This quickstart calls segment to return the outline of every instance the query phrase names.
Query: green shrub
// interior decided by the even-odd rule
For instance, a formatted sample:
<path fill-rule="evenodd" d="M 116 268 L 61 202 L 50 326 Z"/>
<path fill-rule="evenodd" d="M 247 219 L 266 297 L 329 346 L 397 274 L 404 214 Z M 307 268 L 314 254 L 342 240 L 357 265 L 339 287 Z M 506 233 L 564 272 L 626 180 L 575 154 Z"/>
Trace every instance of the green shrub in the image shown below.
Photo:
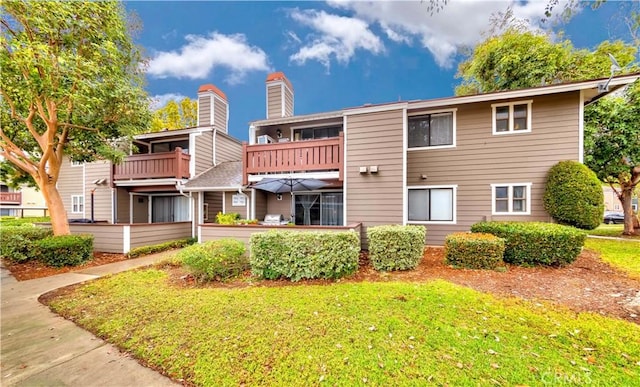
<path fill-rule="evenodd" d="M 369 227 L 367 233 L 369 244 L 369 257 L 374 268 L 379 271 L 406 270 L 414 269 L 423 258 L 426 232 L 426 227 L 410 225 L 405 226 L 395 225 L 387 225 L 382 226 Z"/>
<path fill-rule="evenodd" d="M 15 262 L 24 262 L 37 258 L 37 253 L 35 243 L 39 240 L 48 237 L 52 235 L 52 230 L 49 228 L 35 227 L 31 224 L 24 224 L 16 226 L 2 226 L 0 233 L 0 256 Z"/>
<path fill-rule="evenodd" d="M 455 233 L 447 236 L 445 240 L 445 262 L 455 267 L 460 267 L 472 269 L 494 269 L 503 265 L 503 257 L 505 249 L 504 239 L 485 233 Z"/>
<path fill-rule="evenodd" d="M 255 233 L 251 235 L 250 244 L 251 258 L 250 258 L 252 273 L 259 277 L 269 279 L 286 278 L 296 281 L 303 279 L 321 278 L 330 279 L 340 278 L 353 273 L 357 270 L 360 250 L 360 243 L 359 236 L 355 231 L 337 232 L 299 232 L 288 230 L 271 230 L 265 233 Z"/>
<path fill-rule="evenodd" d="M 197 238 L 185 238 L 183 239 L 175 240 L 166 242 L 159 244 L 134 248 L 132 249 L 126 254 L 128 258 L 136 258 L 142 256 L 178 248 L 180 248 L 191 245 L 197 242 Z"/>
<path fill-rule="evenodd" d="M 4 230 L 4 227 L 9 227 L 25 225 L 31 226 L 35 223 L 50 223 L 50 217 L 29 217 L 19 218 L 8 216 L 4 217 L 0 217 L 0 225 Z"/>
<path fill-rule="evenodd" d="M 601 183 L 594 172 L 584 165 L 575 161 L 561 161 L 550 169 L 548 173 L 544 196 L 544 206 L 547 212 L 559 223 L 589 230 L 595 229 L 602 223 L 604 208 L 604 196 Z"/>
<path fill-rule="evenodd" d="M 40 240 L 36 242 L 36 247 L 38 254 L 38 260 L 51 267 L 76 266 L 82 264 L 92 258 L 93 254 L 93 235 L 85 235 L 71 235 L 51 236 Z"/>
<path fill-rule="evenodd" d="M 580 253 L 586 237 L 586 233 L 573 227 L 556 224 L 536 222 L 479 222 L 470 227 L 472 232 L 489 233 L 505 239 L 504 261 L 510 263 L 518 265 L 535 265 L 562 266 L 572 263 Z"/>
<path fill-rule="evenodd" d="M 216 216 L 216 221 L 218 224 L 227 225 L 232 225 L 236 224 L 236 221 L 240 219 L 240 214 L 236 213 L 226 213 L 218 212 Z"/>
<path fill-rule="evenodd" d="M 195 278 L 199 281 L 225 280 L 237 276 L 249 268 L 249 261 L 245 254 L 246 250 L 243 242 L 229 238 L 222 239 L 189 246 L 180 251 L 177 256 L 191 272 Z"/>

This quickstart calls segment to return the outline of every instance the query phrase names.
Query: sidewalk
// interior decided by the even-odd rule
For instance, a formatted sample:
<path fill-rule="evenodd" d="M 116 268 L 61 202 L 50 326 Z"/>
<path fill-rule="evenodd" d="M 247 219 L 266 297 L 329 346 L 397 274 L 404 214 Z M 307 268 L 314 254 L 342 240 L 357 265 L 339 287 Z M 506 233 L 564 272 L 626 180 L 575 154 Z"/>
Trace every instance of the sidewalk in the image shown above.
<path fill-rule="evenodd" d="M 49 277 L 19 282 L 13 278 L 6 269 L 1 268 L 0 307 L 1 340 L 0 363 L 0 385 L 7 386 L 177 386 L 173 381 L 142 365 L 119 350 L 69 321 L 56 315 L 38 301 L 39 296 L 49 291 L 73 284 L 97 278 L 101 276 L 151 264 L 160 260 L 166 252 L 143 257 L 90 268 L 77 272 L 61 274 Z"/>

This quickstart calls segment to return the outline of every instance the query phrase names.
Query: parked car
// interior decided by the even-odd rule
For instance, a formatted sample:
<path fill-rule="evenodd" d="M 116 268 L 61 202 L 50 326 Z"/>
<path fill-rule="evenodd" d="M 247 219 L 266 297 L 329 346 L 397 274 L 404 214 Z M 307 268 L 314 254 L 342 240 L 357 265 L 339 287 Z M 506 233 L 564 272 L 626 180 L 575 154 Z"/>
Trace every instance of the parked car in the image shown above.
<path fill-rule="evenodd" d="M 604 223 L 609 224 L 620 224 L 624 223 L 624 214 L 620 212 L 605 212 L 603 220 Z"/>

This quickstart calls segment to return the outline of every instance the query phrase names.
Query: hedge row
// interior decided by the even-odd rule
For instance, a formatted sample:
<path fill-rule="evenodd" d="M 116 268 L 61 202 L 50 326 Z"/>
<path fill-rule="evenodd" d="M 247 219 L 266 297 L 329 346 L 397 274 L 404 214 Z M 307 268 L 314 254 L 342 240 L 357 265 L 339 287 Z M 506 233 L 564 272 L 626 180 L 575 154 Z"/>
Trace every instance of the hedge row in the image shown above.
<path fill-rule="evenodd" d="M 504 261 L 512 264 L 529 266 L 534 265 L 561 266 L 572 263 L 580 253 L 586 237 L 586 233 L 573 227 L 556 224 L 537 222 L 499 222 L 482 222 L 474 224 L 471 228 L 472 232 L 488 233 L 504 239 L 505 243 Z"/>
<path fill-rule="evenodd" d="M 251 254 L 250 261 L 252 273 L 259 277 L 269 279 L 286 278 L 296 281 L 303 279 L 321 278 L 330 279 L 340 278 L 353 273 L 357 270 L 360 250 L 360 243 L 359 236 L 355 231 L 339 232 L 299 232 L 288 230 L 271 230 L 265 233 L 255 233 L 250 236 L 250 248 Z"/>
<path fill-rule="evenodd" d="M 146 255 L 165 251 L 173 249 L 185 247 L 193 244 L 197 242 L 197 238 L 183 238 L 185 239 L 180 239 L 166 242 L 154 245 L 138 247 L 132 249 L 126 254 L 128 258 L 135 258 Z"/>
<path fill-rule="evenodd" d="M 375 270 L 385 271 L 414 269 L 419 263 L 423 256 L 425 243 L 426 227 L 410 225 L 405 226 L 395 225 L 385 225 L 383 226 L 368 227 L 367 233 L 369 244 L 369 258 Z"/>
<path fill-rule="evenodd" d="M 37 260 L 54 267 L 71 266 L 82 264 L 91 258 L 93 254 L 93 235 L 73 235 L 53 236 L 52 229 L 28 226 L 17 226 L 15 227 L 3 227 L 0 237 L 0 256 L 7 259 L 20 263 L 32 260 Z"/>
<path fill-rule="evenodd" d="M 504 264 L 503 257 L 505 249 L 505 243 L 503 239 L 491 234 L 483 233 L 455 233 L 447 236 L 445 242 L 445 262 L 451 266 L 473 269 L 496 269 Z"/>

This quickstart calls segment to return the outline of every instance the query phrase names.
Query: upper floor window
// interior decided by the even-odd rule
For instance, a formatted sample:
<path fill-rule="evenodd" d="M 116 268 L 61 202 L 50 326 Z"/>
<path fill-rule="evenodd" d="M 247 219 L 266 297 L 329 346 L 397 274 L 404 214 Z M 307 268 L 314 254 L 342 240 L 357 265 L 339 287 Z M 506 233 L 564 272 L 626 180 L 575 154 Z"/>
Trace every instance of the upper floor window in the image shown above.
<path fill-rule="evenodd" d="M 408 117 L 408 148 L 435 147 L 448 147 L 455 146 L 455 112 L 444 112 Z"/>
<path fill-rule="evenodd" d="M 294 130 L 294 141 L 306 140 L 321 139 L 329 138 L 338 137 L 340 132 L 342 128 L 339 126 L 331 126 L 329 127 L 307 128 L 298 129 Z"/>
<path fill-rule="evenodd" d="M 518 133 L 531 132 L 531 109 L 532 101 L 519 101 L 519 102 L 500 104 L 492 104 L 493 120 L 493 134 Z"/>
<path fill-rule="evenodd" d="M 495 215 L 507 214 L 522 215 L 530 215 L 531 201 L 531 183 L 506 183 L 504 184 L 492 184 L 492 214 Z"/>
<path fill-rule="evenodd" d="M 84 195 L 72 195 L 71 198 L 72 205 L 71 212 L 74 213 L 83 213 L 84 211 Z"/>
<path fill-rule="evenodd" d="M 448 223 L 455 222 L 456 186 L 426 186 L 422 187 L 408 187 L 408 221 L 413 223 L 432 222 L 444 222 Z"/>
<path fill-rule="evenodd" d="M 156 142 L 152 143 L 152 153 L 156 153 L 169 152 L 175 151 L 176 148 L 181 148 L 183 154 L 189 154 L 189 139 L 183 140 L 177 140 L 160 142 Z"/>

